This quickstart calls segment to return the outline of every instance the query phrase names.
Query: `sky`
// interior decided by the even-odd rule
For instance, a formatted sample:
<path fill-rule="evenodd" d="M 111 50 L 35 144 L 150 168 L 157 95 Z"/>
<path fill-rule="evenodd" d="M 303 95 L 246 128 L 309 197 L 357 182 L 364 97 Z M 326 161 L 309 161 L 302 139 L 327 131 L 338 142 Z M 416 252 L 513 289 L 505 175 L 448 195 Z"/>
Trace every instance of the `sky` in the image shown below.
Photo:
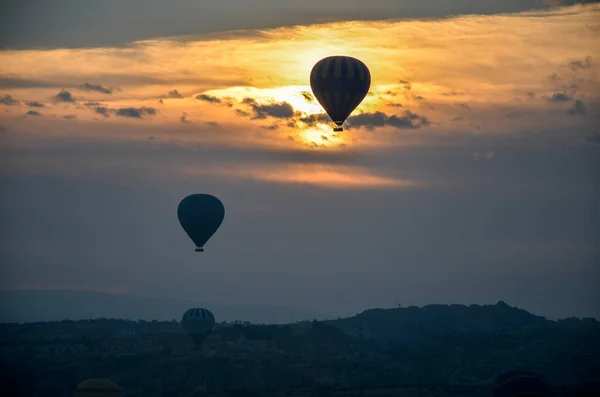
<path fill-rule="evenodd" d="M 518 0 L 407 0 L 344 1 L 227 0 L 217 1 L 113 1 L 5 1 L 0 24 L 0 246 L 2 261 L 1 289 L 72 289 L 196 300 L 226 304 L 276 304 L 347 316 L 368 308 L 449 303 L 483 304 L 501 301 L 550 317 L 600 316 L 600 221 L 598 184 L 600 176 L 600 94 L 598 41 L 600 5 L 594 2 Z M 348 119 L 343 132 L 334 133 L 308 86 L 311 67 L 329 54 L 358 57 L 371 69 L 371 92 Z M 195 192 L 219 196 L 227 209 L 223 224 L 200 255 L 179 225 L 175 211 L 181 199 Z"/>

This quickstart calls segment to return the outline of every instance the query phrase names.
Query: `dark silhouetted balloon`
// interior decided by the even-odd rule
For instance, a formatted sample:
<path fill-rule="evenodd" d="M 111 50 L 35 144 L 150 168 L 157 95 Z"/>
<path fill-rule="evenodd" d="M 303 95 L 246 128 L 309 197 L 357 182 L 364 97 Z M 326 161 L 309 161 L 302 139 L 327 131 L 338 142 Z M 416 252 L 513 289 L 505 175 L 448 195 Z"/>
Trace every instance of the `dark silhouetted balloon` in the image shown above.
<path fill-rule="evenodd" d="M 184 330 L 192 339 L 196 347 L 199 347 L 203 341 L 214 328 L 215 320 L 213 313 L 207 309 L 201 308 L 192 308 L 185 312 L 182 318 L 181 323 Z"/>
<path fill-rule="evenodd" d="M 332 120 L 338 126 L 333 131 L 342 131 L 342 125 L 355 108 L 359 105 L 368 93 L 371 82 L 370 71 L 364 63 L 356 58 L 345 56 L 331 56 L 318 61 L 314 66 L 310 75 L 310 83 L 313 94 Z"/>
<path fill-rule="evenodd" d="M 225 209 L 221 201 L 217 198 L 208 194 L 195 194 L 185 197 L 180 203 L 177 210 L 178 219 L 181 225 L 190 238 L 196 245 L 196 252 L 203 252 L 203 248 L 206 243 L 218 229 L 223 221 L 225 214 Z"/>
<path fill-rule="evenodd" d="M 552 388 L 544 376 L 533 371 L 527 370 L 512 370 L 503 373 L 495 379 L 493 389 L 493 397 L 518 397 L 522 396 L 541 397 L 547 397 L 552 396 Z"/>
<path fill-rule="evenodd" d="M 87 379 L 78 385 L 75 390 L 74 397 L 118 397 L 122 396 L 121 390 L 117 384 L 113 381 L 109 379 Z"/>

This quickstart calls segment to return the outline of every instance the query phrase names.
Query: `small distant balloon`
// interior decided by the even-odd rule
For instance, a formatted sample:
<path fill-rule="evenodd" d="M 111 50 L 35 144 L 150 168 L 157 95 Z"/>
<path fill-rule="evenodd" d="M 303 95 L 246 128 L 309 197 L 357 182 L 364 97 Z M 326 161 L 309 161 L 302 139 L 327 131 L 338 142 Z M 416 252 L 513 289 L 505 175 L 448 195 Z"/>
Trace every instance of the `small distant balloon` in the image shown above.
<path fill-rule="evenodd" d="M 333 131 L 342 131 L 342 124 L 367 95 L 371 82 L 371 76 L 368 67 L 361 61 L 355 58 L 346 56 L 331 56 L 320 60 L 314 66 L 310 75 L 310 83 L 313 94 L 332 120 L 337 126 Z"/>
<path fill-rule="evenodd" d="M 204 246 L 222 224 L 225 214 L 225 209 L 223 204 L 217 197 L 207 194 L 193 194 L 184 198 L 178 206 L 177 215 L 181 226 L 196 246 L 196 252 L 204 252 Z"/>
<path fill-rule="evenodd" d="M 212 332 L 215 324 L 215 319 L 213 314 L 210 310 L 202 308 L 193 308 L 186 311 L 183 316 L 181 322 L 184 331 L 190 336 L 196 347 L 200 346 L 205 338 Z"/>
<path fill-rule="evenodd" d="M 74 393 L 74 397 L 121 397 L 122 393 L 120 387 L 113 381 L 109 379 L 105 379 L 97 378 L 99 379 L 91 378 L 93 379 L 88 379 L 80 383 L 76 388 Z"/>
<path fill-rule="evenodd" d="M 493 389 L 493 397 L 516 397 L 520 396 L 541 397 L 548 397 L 552 396 L 552 387 L 544 376 L 534 371 L 528 370 L 511 370 L 501 374 L 495 379 Z"/>

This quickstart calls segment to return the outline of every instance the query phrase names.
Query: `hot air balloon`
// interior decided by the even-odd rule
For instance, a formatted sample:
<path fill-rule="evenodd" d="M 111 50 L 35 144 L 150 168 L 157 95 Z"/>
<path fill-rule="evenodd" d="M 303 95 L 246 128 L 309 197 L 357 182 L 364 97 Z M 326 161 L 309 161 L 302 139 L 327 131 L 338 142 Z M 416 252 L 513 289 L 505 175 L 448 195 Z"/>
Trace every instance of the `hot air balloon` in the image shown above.
<path fill-rule="evenodd" d="M 79 384 L 76 388 L 74 393 L 74 397 L 118 397 L 122 396 L 121 390 L 117 384 L 113 381 L 109 379 L 87 379 Z"/>
<path fill-rule="evenodd" d="M 214 328 L 215 320 L 213 313 L 207 309 L 201 308 L 192 308 L 185 312 L 182 318 L 181 323 L 184 330 L 192 339 L 196 347 L 199 347 L 203 341 Z"/>
<path fill-rule="evenodd" d="M 217 198 L 208 194 L 195 194 L 185 197 L 180 203 L 176 212 L 181 225 L 190 238 L 196 245 L 195 252 L 204 252 L 203 248 L 206 243 L 218 229 L 223 221 L 225 214 L 225 210 L 221 201 Z"/>
<path fill-rule="evenodd" d="M 521 396 L 540 397 L 547 397 L 552 396 L 552 388 L 544 376 L 533 371 L 529 370 L 511 370 L 501 374 L 495 379 L 493 389 L 493 397 L 517 397 Z"/>
<path fill-rule="evenodd" d="M 371 82 L 370 71 L 364 63 L 356 58 L 345 56 L 331 56 L 318 61 L 314 66 L 310 75 L 310 83 L 313 94 L 332 120 L 337 126 L 333 131 L 343 131 L 342 124 L 352 112 L 362 101 L 368 93 Z"/>

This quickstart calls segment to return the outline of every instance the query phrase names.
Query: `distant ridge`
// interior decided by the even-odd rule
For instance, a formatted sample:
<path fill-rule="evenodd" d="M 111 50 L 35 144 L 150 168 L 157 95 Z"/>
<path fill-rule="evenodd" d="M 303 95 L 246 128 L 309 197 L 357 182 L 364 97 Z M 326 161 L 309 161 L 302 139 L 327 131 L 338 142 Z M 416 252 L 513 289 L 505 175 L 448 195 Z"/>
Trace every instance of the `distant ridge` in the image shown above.
<path fill-rule="evenodd" d="M 108 318 L 138 320 L 156 320 L 169 321 L 173 319 L 179 320 L 184 311 L 191 307 L 206 307 L 211 309 L 219 321 L 247 321 L 255 323 L 287 323 L 295 321 L 332 318 L 326 314 L 282 306 L 258 305 L 221 305 L 182 299 L 139 297 L 125 294 L 64 290 L 0 290 L 0 322 L 30 322 L 91 319 L 98 318 Z"/>

